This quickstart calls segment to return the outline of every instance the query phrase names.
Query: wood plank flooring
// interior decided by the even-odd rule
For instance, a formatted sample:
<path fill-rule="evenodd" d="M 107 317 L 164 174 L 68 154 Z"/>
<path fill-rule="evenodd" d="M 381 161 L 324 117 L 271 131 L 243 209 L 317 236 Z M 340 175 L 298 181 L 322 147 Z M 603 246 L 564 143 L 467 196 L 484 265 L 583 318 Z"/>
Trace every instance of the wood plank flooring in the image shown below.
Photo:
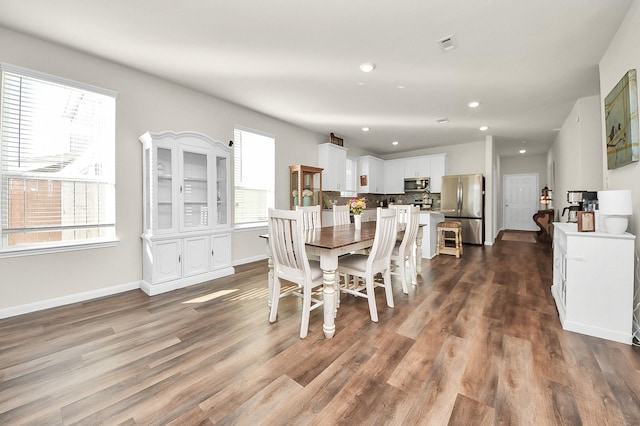
<path fill-rule="evenodd" d="M 551 293 L 551 254 L 550 245 L 500 240 L 492 247 L 466 246 L 462 259 L 444 255 L 423 262 L 423 274 L 407 296 L 402 293 L 400 283 L 395 281 L 395 309 L 386 308 L 383 291 L 378 292 L 379 323 L 370 322 L 366 300 L 343 295 L 336 322 L 336 336 L 328 341 L 322 334 L 322 309 L 311 312 L 308 338 L 299 339 L 300 299 L 282 299 L 277 323 L 268 323 L 266 261 L 239 266 L 236 275 L 150 298 L 139 290 L 0 321 L 0 424 L 110 424 L 140 425 L 269 424 L 583 425 L 640 425 L 640 348 L 562 331 Z"/>

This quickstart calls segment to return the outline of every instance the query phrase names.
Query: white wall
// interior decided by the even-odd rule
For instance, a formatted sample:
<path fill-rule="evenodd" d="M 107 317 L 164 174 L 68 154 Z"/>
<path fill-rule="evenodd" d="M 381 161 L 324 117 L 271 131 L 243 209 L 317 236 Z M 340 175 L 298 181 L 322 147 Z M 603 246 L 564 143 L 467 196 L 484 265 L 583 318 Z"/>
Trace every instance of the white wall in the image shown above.
<path fill-rule="evenodd" d="M 568 190 L 585 190 L 596 191 L 603 188 L 602 179 L 602 155 L 603 143 L 601 137 L 600 96 L 593 96 L 579 99 L 575 104 L 554 141 L 548 166 L 553 163 L 555 170 L 555 181 L 553 189 L 553 204 L 556 211 L 556 219 L 566 222 L 566 217 L 562 218 L 557 217 L 567 205 L 566 194 Z"/>
<path fill-rule="evenodd" d="M 628 70 L 633 69 L 640 70 L 640 50 L 638 46 L 640 38 L 640 2 L 635 0 L 629 10 L 624 20 L 602 58 L 599 65 L 601 94 L 605 97 Z M 634 213 L 630 220 L 628 231 L 636 236 L 636 265 L 635 286 L 637 295 L 640 284 L 639 279 L 640 274 L 639 267 L 640 239 L 638 235 L 640 231 L 640 163 L 636 162 L 613 170 L 607 170 L 606 150 L 604 146 L 606 139 L 606 131 L 601 130 L 601 151 L 602 157 L 601 168 L 604 178 L 604 189 L 631 189 L 633 200 L 633 209 Z M 640 296 L 635 299 L 634 305 L 640 304 Z M 639 324 L 635 325 L 634 331 L 638 331 Z M 603 126 L 604 120 L 603 118 L 600 125 Z M 604 117 L 602 105 L 601 111 Z"/>
<path fill-rule="evenodd" d="M 11 31 L 0 27 L 0 61 L 118 91 L 116 126 L 116 159 L 117 235 L 120 241 L 116 247 L 81 251 L 0 259 L 0 315 L 3 308 L 31 306 L 42 301 L 58 298 L 68 298 L 79 293 L 94 294 L 98 292 L 108 293 L 110 288 L 134 287 L 141 280 L 142 186 L 142 170 L 141 145 L 137 138 L 146 131 L 175 131 L 194 130 L 226 142 L 233 139 L 233 131 L 236 124 L 274 134 L 276 139 L 276 207 L 288 208 L 288 166 L 292 164 L 317 164 L 317 144 L 326 141 L 327 137 L 313 133 L 269 117 L 92 56 Z M 262 231 L 236 233 L 233 238 L 233 261 L 264 254 L 264 245 L 258 236 Z"/>

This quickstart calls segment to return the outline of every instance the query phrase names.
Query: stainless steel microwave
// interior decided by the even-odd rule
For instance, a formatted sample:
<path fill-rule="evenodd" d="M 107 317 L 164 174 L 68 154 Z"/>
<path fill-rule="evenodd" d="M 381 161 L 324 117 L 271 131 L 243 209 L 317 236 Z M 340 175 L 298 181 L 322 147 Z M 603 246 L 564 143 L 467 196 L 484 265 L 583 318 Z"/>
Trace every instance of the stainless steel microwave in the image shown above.
<path fill-rule="evenodd" d="M 417 178 L 405 178 L 404 183 L 404 192 L 426 192 L 429 188 L 430 181 L 428 177 L 419 177 Z"/>

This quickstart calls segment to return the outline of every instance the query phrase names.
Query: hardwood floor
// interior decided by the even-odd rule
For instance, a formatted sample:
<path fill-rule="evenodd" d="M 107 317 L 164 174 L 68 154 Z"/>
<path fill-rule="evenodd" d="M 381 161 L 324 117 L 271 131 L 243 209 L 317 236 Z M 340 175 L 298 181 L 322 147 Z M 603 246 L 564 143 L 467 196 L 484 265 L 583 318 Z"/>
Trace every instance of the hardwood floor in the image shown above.
<path fill-rule="evenodd" d="M 442 255 L 424 263 L 419 285 L 404 296 L 399 282 L 395 281 L 395 309 L 386 308 L 383 291 L 378 292 L 379 323 L 370 322 L 366 300 L 343 295 L 333 340 L 323 338 L 321 310 L 312 311 L 308 338 L 299 339 L 300 299 L 282 299 L 277 323 L 268 323 L 266 261 L 239 266 L 236 275 L 154 297 L 135 291 L 0 321 L 0 424 L 179 424 L 312 424 L 547 425 L 566 424 L 605 425 L 640 424 L 640 348 L 562 331 L 551 293 L 551 257 L 549 245 L 517 241 L 499 241 L 492 247 L 465 246 L 463 258 Z"/>

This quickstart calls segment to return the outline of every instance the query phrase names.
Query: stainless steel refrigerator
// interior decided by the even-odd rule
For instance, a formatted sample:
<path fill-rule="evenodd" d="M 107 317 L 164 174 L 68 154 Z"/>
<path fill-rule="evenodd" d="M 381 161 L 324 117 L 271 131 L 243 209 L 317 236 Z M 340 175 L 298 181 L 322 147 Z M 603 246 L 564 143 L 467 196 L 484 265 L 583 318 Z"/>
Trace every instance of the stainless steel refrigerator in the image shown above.
<path fill-rule="evenodd" d="M 441 211 L 445 216 L 445 218 L 462 222 L 462 239 L 463 243 L 477 244 L 484 244 L 484 178 L 482 174 L 470 174 L 468 175 L 461 175 L 443 176 L 442 180 L 441 199 Z"/>

